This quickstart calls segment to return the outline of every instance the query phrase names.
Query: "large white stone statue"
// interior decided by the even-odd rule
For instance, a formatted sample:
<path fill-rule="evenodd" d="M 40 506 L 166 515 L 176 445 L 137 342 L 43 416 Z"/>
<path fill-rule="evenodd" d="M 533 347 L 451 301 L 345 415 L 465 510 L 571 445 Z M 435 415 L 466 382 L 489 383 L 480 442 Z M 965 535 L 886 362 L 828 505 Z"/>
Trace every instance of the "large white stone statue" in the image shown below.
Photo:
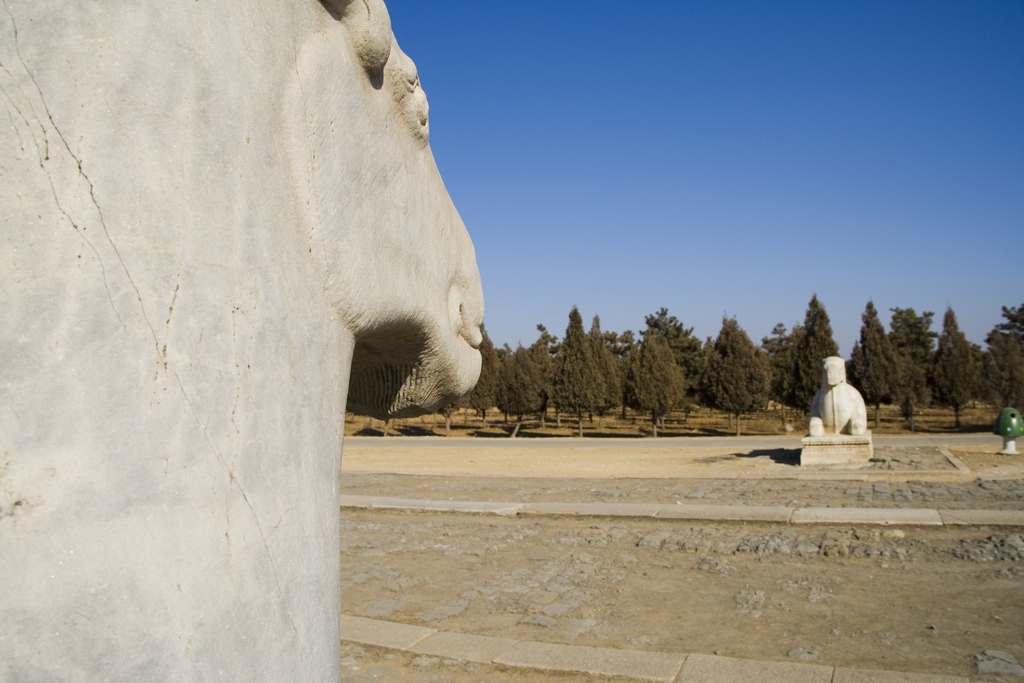
<path fill-rule="evenodd" d="M 844 359 L 833 356 L 823 360 L 821 387 L 813 398 L 810 415 L 809 434 L 802 441 L 801 464 L 866 464 L 873 455 L 871 435 L 867 428 L 867 415 L 865 403 L 859 391 L 847 383 Z"/>
<path fill-rule="evenodd" d="M 859 391 L 847 383 L 845 361 L 840 357 L 833 356 L 823 360 L 821 387 L 813 398 L 810 415 L 810 436 L 821 436 L 826 433 L 835 434 L 864 435 L 867 428 L 867 416 L 865 403 Z"/>
<path fill-rule="evenodd" d="M 413 63 L 399 50 L 381 0 L 152 1 L 8 0 L 0 14 L 0 416 L 0 681 L 331 681 L 339 679 L 340 547 L 339 479 L 345 406 L 383 419 L 431 409 L 469 390 L 477 380 L 483 301 L 472 244 L 436 169 L 428 142 L 427 105 Z"/>

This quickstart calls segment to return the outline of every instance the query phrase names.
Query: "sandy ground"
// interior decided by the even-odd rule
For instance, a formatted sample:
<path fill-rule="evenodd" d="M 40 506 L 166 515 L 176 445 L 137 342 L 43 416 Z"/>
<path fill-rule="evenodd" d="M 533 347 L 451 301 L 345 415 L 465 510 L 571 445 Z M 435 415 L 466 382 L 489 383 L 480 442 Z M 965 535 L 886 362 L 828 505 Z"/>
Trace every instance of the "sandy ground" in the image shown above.
<path fill-rule="evenodd" d="M 700 524 L 670 520 L 544 517 L 507 517 L 346 509 L 343 513 L 343 612 L 460 632 L 547 642 L 656 651 L 715 654 L 751 659 L 966 676 L 984 682 L 1024 680 L 1007 674 L 978 675 L 976 657 L 986 650 L 1002 650 L 1024 661 L 1024 529 L 1000 527 L 943 527 L 800 526 L 738 523 Z M 739 452 L 735 449 L 625 448 L 420 448 L 398 445 L 345 448 L 342 492 L 417 498 L 525 501 L 530 500 L 822 505 L 1024 509 L 1024 459 L 995 455 L 996 447 L 963 446 L 950 449 L 973 471 L 966 475 L 928 447 L 887 453 L 898 469 L 855 474 L 856 480 L 843 480 L 843 473 L 822 473 L 821 479 L 795 480 L 800 470 L 785 449 Z M 342 664 L 347 681 L 399 681 L 468 683 L 499 681 L 545 682 L 589 679 L 449 661 L 346 645 Z"/>
<path fill-rule="evenodd" d="M 799 450 L 790 448 L 739 449 L 735 448 L 646 448 L 639 445 L 622 450 L 581 446 L 561 448 L 535 448 L 526 443 L 522 446 L 497 448 L 477 448 L 461 445 L 451 448 L 345 446 L 342 472 L 375 472 L 437 474 L 460 474 L 480 476 L 653 478 L 718 477 L 791 477 L 816 474 L 868 474 L 881 477 L 883 471 L 872 469 L 840 472 L 799 467 Z M 997 456 L 998 446 L 952 446 L 948 449 L 973 472 L 965 476 L 940 457 L 930 468 L 933 477 L 945 474 L 952 478 L 1000 477 L 1024 477 L 1024 456 Z M 888 471 L 889 478 L 901 478 L 905 473 Z"/>
<path fill-rule="evenodd" d="M 1020 570 L 1024 542 L 1019 535 L 984 529 L 795 528 L 775 525 L 660 523 L 650 520 L 509 519 L 460 515 L 346 511 L 343 595 L 345 613 L 468 633 L 546 642 L 669 652 L 713 653 L 756 660 L 805 661 L 828 665 L 969 676 L 975 674 L 974 656 L 986 650 L 1002 650 L 1024 660 L 1024 578 Z"/>
<path fill-rule="evenodd" d="M 542 450 L 530 448 L 479 449 L 461 448 L 441 453 L 434 449 L 391 447 L 383 448 L 358 447 L 346 448 L 343 459 L 343 471 L 399 472 L 432 474 L 505 475 L 537 477 L 670 477 L 691 476 L 699 473 L 710 476 L 743 472 L 750 476 L 758 476 L 791 468 L 774 462 L 769 455 L 749 457 L 742 462 L 731 449 L 690 449 L 671 451 L 634 448 L 626 453 L 604 449 L 572 448 Z M 729 462 L 714 462 L 721 458 Z"/>

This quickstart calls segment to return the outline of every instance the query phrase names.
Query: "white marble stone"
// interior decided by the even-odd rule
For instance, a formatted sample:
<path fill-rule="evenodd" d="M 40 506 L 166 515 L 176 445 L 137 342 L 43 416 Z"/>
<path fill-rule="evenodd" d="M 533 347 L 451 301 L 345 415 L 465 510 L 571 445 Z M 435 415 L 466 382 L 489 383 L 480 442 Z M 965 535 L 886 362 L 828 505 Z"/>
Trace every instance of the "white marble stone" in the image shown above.
<path fill-rule="evenodd" d="M 340 678 L 339 478 L 345 404 L 377 417 L 410 415 L 468 391 L 477 378 L 483 301 L 472 244 L 438 174 L 428 142 L 427 106 L 414 66 L 394 41 L 386 8 L 379 0 L 170 1 L 121 3 L 10 0 L 0 12 L 0 260 L 0 587 L 0 680 L 63 681 L 328 681 Z"/>
<path fill-rule="evenodd" d="M 863 435 L 867 429 L 867 418 L 866 407 L 859 391 L 847 383 L 846 378 L 845 362 L 842 358 L 833 356 L 823 360 L 821 387 L 813 398 L 810 415 L 811 419 L 810 436 L 820 436 L 824 434 L 836 434 Z"/>
<path fill-rule="evenodd" d="M 867 416 L 866 407 L 859 391 L 846 382 L 845 360 L 833 356 L 823 360 L 821 387 L 813 398 L 810 415 L 809 434 L 802 440 L 801 465 L 853 465 L 862 466 L 868 463 L 873 456 L 872 434 L 867 429 Z"/>
<path fill-rule="evenodd" d="M 871 435 L 870 431 L 865 434 L 857 436 L 841 435 L 806 436 L 801 441 L 801 454 L 800 459 L 801 465 L 855 465 L 862 466 L 867 465 L 873 456 L 873 448 Z"/>

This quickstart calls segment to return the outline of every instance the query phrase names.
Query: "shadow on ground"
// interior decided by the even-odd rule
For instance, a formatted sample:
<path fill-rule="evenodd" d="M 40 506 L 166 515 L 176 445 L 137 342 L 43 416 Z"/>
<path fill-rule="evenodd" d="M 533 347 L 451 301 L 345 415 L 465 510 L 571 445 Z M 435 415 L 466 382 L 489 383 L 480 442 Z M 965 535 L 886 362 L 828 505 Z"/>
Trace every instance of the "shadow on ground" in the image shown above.
<path fill-rule="evenodd" d="M 755 449 L 745 453 L 736 454 L 734 457 L 741 458 L 749 458 L 768 457 L 774 462 L 778 464 L 793 466 L 799 466 L 800 462 L 800 449 L 774 448 L 776 449 Z"/>

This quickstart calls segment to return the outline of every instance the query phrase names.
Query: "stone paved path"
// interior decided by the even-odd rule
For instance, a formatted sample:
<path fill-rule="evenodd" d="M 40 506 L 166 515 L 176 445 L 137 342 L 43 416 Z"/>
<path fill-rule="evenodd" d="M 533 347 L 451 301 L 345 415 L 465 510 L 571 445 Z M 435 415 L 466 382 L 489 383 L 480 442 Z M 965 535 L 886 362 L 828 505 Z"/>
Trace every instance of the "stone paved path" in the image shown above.
<path fill-rule="evenodd" d="M 894 451 L 895 469 L 883 473 L 826 473 L 810 477 L 693 476 L 665 478 L 486 476 L 444 473 L 427 476 L 368 471 L 344 472 L 342 486 L 345 503 L 343 536 L 344 680 L 448 683 L 585 681 L 615 674 L 625 680 L 940 683 L 1011 680 L 1024 640 L 1024 482 L 1010 466 L 1008 476 L 978 478 L 951 465 L 943 472 L 931 461 L 923 474 L 914 471 L 912 460 L 932 457 L 937 447 L 925 445 Z M 706 469 L 720 465 L 710 453 Z M 441 448 L 435 457 L 452 457 Z"/>
<path fill-rule="evenodd" d="M 882 481 L 755 479 L 610 479 L 606 478 L 576 479 L 442 475 L 417 476 L 350 472 L 343 475 L 342 494 L 372 491 L 374 495 L 412 498 L 515 502 L 562 502 L 726 504 L 732 505 L 810 507 L 821 506 L 883 508 L 1011 509 L 1024 511 L 1024 479 L 980 479 L 950 482 L 915 480 L 891 482 Z"/>

